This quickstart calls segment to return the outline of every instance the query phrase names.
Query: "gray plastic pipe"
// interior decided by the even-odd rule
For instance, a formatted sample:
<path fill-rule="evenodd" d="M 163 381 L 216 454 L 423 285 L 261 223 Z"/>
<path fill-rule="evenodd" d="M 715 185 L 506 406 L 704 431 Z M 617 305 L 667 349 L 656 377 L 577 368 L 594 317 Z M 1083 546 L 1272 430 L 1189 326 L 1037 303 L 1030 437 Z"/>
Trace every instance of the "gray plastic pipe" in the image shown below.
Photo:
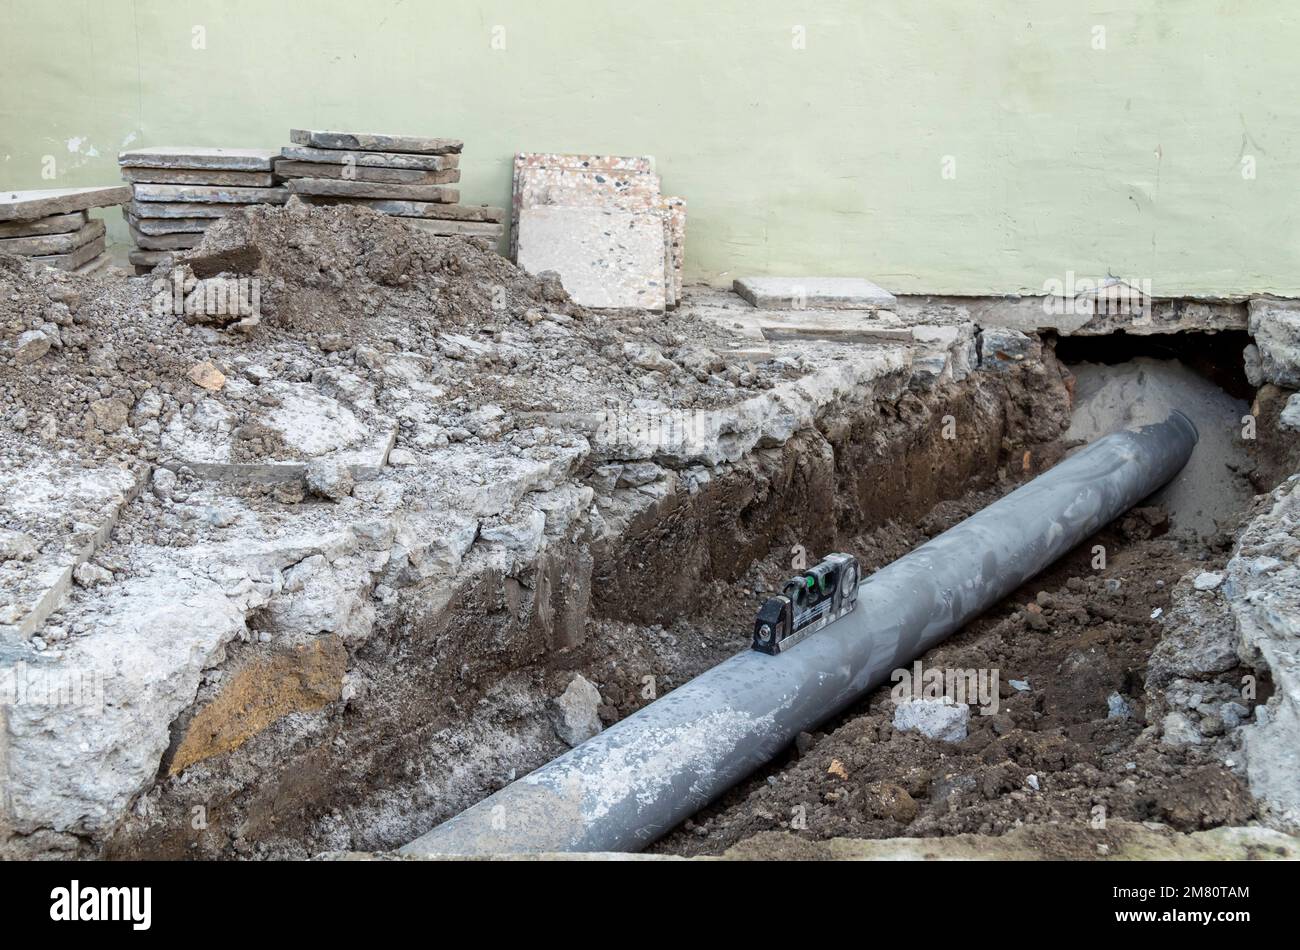
<path fill-rule="evenodd" d="M 799 734 L 834 716 L 1018 587 L 1174 477 L 1188 460 L 1198 436 L 1189 418 L 1176 411 L 1163 422 L 1108 435 L 862 582 L 855 611 L 778 656 L 748 650 L 722 663 L 403 847 L 402 853 L 467 855 L 550 852 L 636 851 L 648 845 L 775 756 Z"/>

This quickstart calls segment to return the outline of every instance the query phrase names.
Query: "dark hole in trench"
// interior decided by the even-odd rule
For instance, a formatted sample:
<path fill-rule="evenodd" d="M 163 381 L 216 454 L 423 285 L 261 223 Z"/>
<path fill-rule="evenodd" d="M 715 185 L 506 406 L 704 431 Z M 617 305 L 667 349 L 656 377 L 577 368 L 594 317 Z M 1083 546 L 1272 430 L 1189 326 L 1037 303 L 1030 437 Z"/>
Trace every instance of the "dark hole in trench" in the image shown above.
<path fill-rule="evenodd" d="M 1099 336 L 1071 336 L 1055 338 L 1055 351 L 1058 358 L 1067 365 L 1087 362 L 1117 365 L 1142 357 L 1164 360 L 1176 359 L 1232 396 L 1249 401 L 1254 398 L 1255 390 L 1245 376 L 1243 353 L 1251 341 L 1248 332 L 1233 330 L 1216 332 L 1140 335 L 1129 334 L 1122 331 Z"/>

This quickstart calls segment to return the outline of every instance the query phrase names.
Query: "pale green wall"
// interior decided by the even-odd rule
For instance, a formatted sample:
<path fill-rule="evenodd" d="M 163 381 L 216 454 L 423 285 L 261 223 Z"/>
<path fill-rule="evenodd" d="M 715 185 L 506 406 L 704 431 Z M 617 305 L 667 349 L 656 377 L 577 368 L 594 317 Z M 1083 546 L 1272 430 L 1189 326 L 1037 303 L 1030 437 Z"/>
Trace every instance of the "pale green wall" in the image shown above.
<path fill-rule="evenodd" d="M 638 3 L 565 0 L 350 0 L 0 0 L 0 188 L 41 187 L 41 156 L 56 155 L 64 185 L 114 183 L 116 153 L 125 144 L 283 145 L 291 125 L 463 137 L 465 200 L 507 205 L 511 154 L 518 150 L 655 154 L 667 190 L 689 199 L 688 267 L 692 276 L 717 280 L 744 273 L 866 274 L 898 292 L 1040 292 L 1044 280 L 1074 272 L 1152 278 L 1155 294 L 1271 292 L 1300 296 L 1300 7 L 1292 0 L 1052 0 L 819 0 L 644 0 Z M 191 49 L 193 26 L 206 27 L 207 50 Z M 1106 51 L 1092 50 L 1093 26 L 1106 27 Z M 956 158 L 956 180 L 940 177 L 945 154 Z M 1243 154 L 1258 162 L 1254 181 L 1240 174 Z M 496 25 L 505 27 L 506 50 L 489 46 Z M 806 50 L 793 49 L 794 26 L 806 30 Z"/>

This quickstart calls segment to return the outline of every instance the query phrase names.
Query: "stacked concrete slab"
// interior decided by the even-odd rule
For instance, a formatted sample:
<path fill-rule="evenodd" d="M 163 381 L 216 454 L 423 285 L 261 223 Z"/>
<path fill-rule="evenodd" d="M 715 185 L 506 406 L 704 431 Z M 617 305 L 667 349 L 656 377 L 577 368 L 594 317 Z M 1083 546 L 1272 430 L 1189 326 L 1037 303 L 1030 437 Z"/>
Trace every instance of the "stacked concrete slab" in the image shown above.
<path fill-rule="evenodd" d="M 386 134 L 291 130 L 290 137 L 293 144 L 282 149 L 278 172 L 286 179 L 289 192 L 309 204 L 357 204 L 403 219 L 408 224 L 437 235 L 470 235 L 496 240 L 504 234 L 504 210 L 496 208 L 460 204 L 459 189 L 451 186 L 460 181 L 459 162 L 464 143 L 454 139 Z"/>
<path fill-rule="evenodd" d="M 106 230 L 103 221 L 90 218 L 90 210 L 122 204 L 130 199 L 130 189 L 118 186 L 52 189 L 0 192 L 0 252 L 28 257 L 56 268 L 83 274 L 98 272 L 111 264 L 106 248 Z"/>
<path fill-rule="evenodd" d="M 253 204 L 284 204 L 289 192 L 278 183 L 274 167 L 279 154 L 274 150 L 252 149 L 161 146 L 120 153 L 119 161 L 124 179 L 131 184 L 132 200 L 124 211 L 135 247 L 128 257 L 139 274 L 148 273 L 159 264 L 166 263 L 175 252 L 197 246 L 207 228 L 218 219 Z"/>
<path fill-rule="evenodd" d="M 681 299 L 687 205 L 682 198 L 663 195 L 652 157 L 640 157 L 519 153 L 514 163 L 512 257 L 528 272 L 556 271 L 575 302 L 592 307 L 632 307 L 656 310 L 676 306 Z"/>

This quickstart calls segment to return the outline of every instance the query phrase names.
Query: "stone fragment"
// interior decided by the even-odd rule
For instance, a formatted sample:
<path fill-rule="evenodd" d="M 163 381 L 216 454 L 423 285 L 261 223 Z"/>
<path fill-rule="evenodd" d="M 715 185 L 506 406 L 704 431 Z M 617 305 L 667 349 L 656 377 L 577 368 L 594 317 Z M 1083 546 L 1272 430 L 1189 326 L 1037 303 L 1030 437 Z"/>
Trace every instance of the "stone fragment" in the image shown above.
<path fill-rule="evenodd" d="M 20 364 L 31 364 L 42 358 L 51 348 L 53 340 L 40 330 L 29 330 L 19 336 L 14 354 L 16 361 Z"/>
<path fill-rule="evenodd" d="M 1218 588 L 1223 582 L 1223 574 L 1208 572 L 1202 572 L 1196 576 L 1192 584 L 1197 591 L 1212 591 Z"/>
<path fill-rule="evenodd" d="M 30 237 L 41 235 L 68 233 L 79 229 L 89 221 L 88 213 L 84 211 L 77 211 L 30 220 L 19 220 L 0 223 L 0 238 Z"/>
<path fill-rule="evenodd" d="M 316 459 L 306 467 L 306 481 L 308 489 L 316 496 L 337 501 L 349 496 L 355 487 L 355 483 L 347 465 L 333 459 Z"/>
<path fill-rule="evenodd" d="M 898 303 L 894 296 L 865 278 L 789 277 L 751 277 L 738 279 L 734 283 L 734 288 L 738 294 L 757 308 L 769 310 L 783 309 L 849 309 L 862 310 L 891 309 Z"/>
<path fill-rule="evenodd" d="M 134 204 L 156 202 L 214 204 L 284 204 L 288 199 L 289 191 L 282 187 L 258 188 L 211 185 L 153 184 L 136 184 L 133 191 Z"/>
<path fill-rule="evenodd" d="M 460 194 L 459 189 L 438 185 L 400 184 L 334 179 L 295 178 L 288 181 L 287 188 L 291 194 L 305 194 L 329 197 L 357 197 L 375 199 L 445 203 L 451 204 L 459 201 Z"/>
<path fill-rule="evenodd" d="M 914 699 L 897 704 L 893 721 L 894 728 L 901 732 L 917 731 L 929 738 L 950 743 L 956 743 L 966 740 L 970 713 L 968 704 L 955 704 L 949 701 L 933 699 Z"/>
<path fill-rule="evenodd" d="M 127 425 L 129 410 L 128 406 L 119 399 L 104 398 L 93 401 L 89 406 L 97 428 L 107 433 L 117 432 Z"/>
<path fill-rule="evenodd" d="M 534 276 L 551 270 L 559 275 L 566 291 L 580 305 L 596 308 L 637 308 L 662 311 L 666 304 L 663 222 L 653 213 L 611 212 L 598 208 L 574 207 L 537 207 L 520 212 L 517 264 Z"/>
<path fill-rule="evenodd" d="M 278 152 L 273 149 L 259 149 L 158 146 L 121 152 L 119 156 L 119 164 L 127 167 L 165 169 L 207 169 L 237 171 L 272 171 Z"/>
<path fill-rule="evenodd" d="M 382 152 L 350 151 L 291 146 L 281 149 L 282 158 L 297 162 L 333 164 L 373 168 L 400 169 L 419 171 L 440 171 L 459 167 L 459 155 L 454 154 L 440 155 L 423 155 Z"/>
<path fill-rule="evenodd" d="M 0 191 L 0 221 L 25 220 L 36 219 L 94 208 L 123 204 L 131 199 L 131 190 L 128 185 L 84 188 L 44 189 L 21 191 Z"/>
<path fill-rule="evenodd" d="M 211 392 L 216 392 L 222 389 L 226 381 L 226 377 L 211 361 L 203 361 L 192 367 L 188 372 L 189 379 L 199 386 Z"/>
<path fill-rule="evenodd" d="M 1176 711 L 1167 714 L 1162 721 L 1162 744 L 1174 748 L 1181 748 L 1191 745 L 1199 745 L 1202 741 L 1202 735 L 1190 718 L 1184 713 Z"/>
<path fill-rule="evenodd" d="M 600 733 L 603 727 L 598 712 L 602 699 L 596 687 L 579 674 L 575 674 L 563 694 L 554 700 L 551 715 L 553 726 L 558 737 L 572 748 Z"/>
<path fill-rule="evenodd" d="M 1247 361 L 1247 374 L 1252 385 L 1257 386 L 1267 382 L 1291 390 L 1300 389 L 1300 308 L 1291 301 L 1277 301 L 1258 298 L 1250 300 L 1248 329 L 1254 341 L 1255 358 Z"/>
<path fill-rule="evenodd" d="M 865 786 L 862 791 L 862 806 L 866 816 L 871 819 L 888 819 L 903 824 L 908 824 L 916 818 L 919 812 L 919 807 L 909 793 L 902 787 L 892 782 L 874 782 Z"/>
<path fill-rule="evenodd" d="M 456 139 L 374 133 L 358 133 L 297 129 L 290 131 L 290 141 L 296 145 L 324 149 L 406 153 L 429 155 L 442 155 L 462 152 L 463 142 Z"/>
<path fill-rule="evenodd" d="M 100 566 L 88 561 L 77 566 L 72 572 L 73 580 L 80 588 L 91 588 L 113 581 L 112 573 Z"/>
<path fill-rule="evenodd" d="M 1300 392 L 1289 397 L 1279 417 L 1279 423 L 1282 428 L 1292 431 L 1300 431 Z"/>
<path fill-rule="evenodd" d="M 66 254 L 74 251 L 93 240 L 105 236 L 105 226 L 103 221 L 91 221 L 76 231 L 61 233 L 24 237 L 0 238 L 0 253 L 9 253 L 27 256 L 38 255 L 53 255 Z"/>
<path fill-rule="evenodd" d="M 457 183 L 460 179 L 460 169 L 429 170 L 377 167 L 355 164 L 334 164 L 326 162 L 304 162 L 287 160 L 277 163 L 276 175 L 286 179 L 325 179 L 380 183 L 424 185 Z"/>

